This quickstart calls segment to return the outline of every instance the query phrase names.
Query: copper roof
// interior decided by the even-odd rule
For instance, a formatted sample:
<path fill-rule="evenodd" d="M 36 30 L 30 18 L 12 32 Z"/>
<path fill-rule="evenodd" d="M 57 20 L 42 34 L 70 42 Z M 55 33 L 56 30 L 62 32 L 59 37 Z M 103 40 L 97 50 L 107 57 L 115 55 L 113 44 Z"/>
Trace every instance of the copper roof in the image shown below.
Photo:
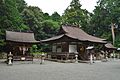
<path fill-rule="evenodd" d="M 34 33 L 32 33 L 20 32 L 6 31 L 6 41 L 18 42 L 31 43 L 38 43 L 40 41 L 36 41 L 34 37 Z"/>
<path fill-rule="evenodd" d="M 118 49 L 111 44 L 112 43 L 108 43 L 104 45 L 106 46 L 105 47 L 108 49 Z"/>
<path fill-rule="evenodd" d="M 69 26 L 62 26 L 61 28 L 61 32 L 63 32 L 62 35 L 56 36 L 42 41 L 49 41 L 58 39 L 65 35 L 71 38 L 81 41 L 95 42 L 98 43 L 107 43 L 104 41 L 102 41 L 106 39 L 103 39 L 96 37 L 90 35 L 85 32 L 81 29 L 77 27 Z M 63 34 L 64 34 L 64 35 L 63 36 Z"/>

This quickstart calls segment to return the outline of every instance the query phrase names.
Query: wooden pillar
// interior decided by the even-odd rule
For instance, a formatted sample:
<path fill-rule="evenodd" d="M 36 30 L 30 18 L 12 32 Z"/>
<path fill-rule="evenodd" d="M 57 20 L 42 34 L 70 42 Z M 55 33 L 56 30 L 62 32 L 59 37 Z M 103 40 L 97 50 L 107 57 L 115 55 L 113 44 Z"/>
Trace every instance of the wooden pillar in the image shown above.
<path fill-rule="evenodd" d="M 56 49 L 56 54 L 57 52 L 57 43 L 55 43 Z"/>

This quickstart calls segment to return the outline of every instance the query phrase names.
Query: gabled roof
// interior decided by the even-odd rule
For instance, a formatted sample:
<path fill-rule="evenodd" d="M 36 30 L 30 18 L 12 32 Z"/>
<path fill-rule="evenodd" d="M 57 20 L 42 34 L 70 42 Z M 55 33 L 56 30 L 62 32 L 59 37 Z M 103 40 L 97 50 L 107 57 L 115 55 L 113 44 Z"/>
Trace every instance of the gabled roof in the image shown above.
<path fill-rule="evenodd" d="M 6 41 L 17 42 L 30 43 L 39 43 L 39 41 L 36 41 L 34 37 L 34 33 L 30 33 L 26 32 L 28 33 L 24 32 L 16 32 L 10 31 L 6 31 Z"/>
<path fill-rule="evenodd" d="M 61 35 L 54 37 L 44 40 L 43 39 L 43 43 L 44 41 L 48 42 L 46 41 L 56 40 L 62 37 L 63 36 L 65 36 L 81 41 L 85 41 L 99 43 L 107 43 L 104 41 L 102 41 L 106 39 L 103 39 L 96 37 L 90 35 L 85 32 L 81 29 L 77 27 L 71 26 L 62 26 L 59 33 L 61 33 Z M 63 35 L 63 34 L 64 34 L 65 35 Z"/>

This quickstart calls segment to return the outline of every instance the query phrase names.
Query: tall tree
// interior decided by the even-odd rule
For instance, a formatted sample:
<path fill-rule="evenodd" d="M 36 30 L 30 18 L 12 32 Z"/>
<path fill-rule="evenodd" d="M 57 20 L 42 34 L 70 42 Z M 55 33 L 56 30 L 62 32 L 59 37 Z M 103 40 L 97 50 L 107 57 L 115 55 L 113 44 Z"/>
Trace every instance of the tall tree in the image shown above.
<path fill-rule="evenodd" d="M 41 40 L 49 38 L 53 36 L 57 33 L 57 31 L 59 28 L 59 22 L 57 20 L 60 18 L 58 17 L 52 18 L 54 17 L 52 16 L 56 16 L 56 15 L 52 15 L 51 17 L 48 13 L 43 13 L 41 9 L 37 7 L 31 6 L 27 7 L 26 7 L 22 13 L 23 21 L 24 19 L 24 24 L 28 26 L 30 31 L 33 31 L 35 34 L 36 39 Z M 41 50 L 39 51 L 43 50 L 41 51 L 45 51 L 47 50 L 48 52 L 48 46 L 44 45 L 42 45 L 37 47 Z M 58 13 L 57 16 L 58 16 L 59 16 Z M 40 47 L 42 46 L 42 48 Z"/>
<path fill-rule="evenodd" d="M 22 13 L 23 21 L 24 19 L 24 24 L 28 26 L 30 31 L 32 31 L 37 35 L 35 35 L 37 39 L 40 39 L 40 34 L 42 33 L 41 29 L 42 29 L 41 25 L 42 25 L 43 18 L 43 14 L 42 10 L 37 7 L 30 6 L 25 9 L 24 10 Z"/>
<path fill-rule="evenodd" d="M 16 0 L 16 5 L 19 12 L 21 13 L 27 6 L 26 2 L 23 0 Z"/>
<path fill-rule="evenodd" d="M 106 38 L 110 38 L 108 37 L 112 35 L 105 35 L 107 34 L 111 31 L 109 30 L 110 28 L 110 23 L 108 19 L 107 11 L 105 9 L 98 6 L 97 6 L 95 10 L 94 9 L 94 14 L 92 16 L 91 20 L 91 24 L 90 33 L 95 35 L 96 36 L 101 36 Z M 106 31 L 106 32 L 105 33 L 105 31 Z"/>
<path fill-rule="evenodd" d="M 1 13 L 0 20 L 0 27 L 4 29 L 9 29 L 7 28 L 12 29 L 21 29 L 22 25 L 22 20 L 19 12 L 16 5 L 16 1 L 14 0 L 10 1 L 12 0 L 4 0 L 4 2 L 0 3 L 0 15 Z"/>
<path fill-rule="evenodd" d="M 102 36 L 112 41 L 111 26 L 112 25 L 114 26 L 116 38 L 117 41 L 114 42 L 120 42 L 117 37 L 120 37 L 120 35 L 117 34 L 119 34 L 120 22 L 120 1 L 118 0 L 99 0 L 95 10 L 94 9 L 94 13 L 92 17 L 91 24 L 93 24 L 92 26 L 96 29 L 93 31 L 97 33 L 94 34 L 101 36 Z M 118 46 L 117 44 L 116 46 Z"/>
<path fill-rule="evenodd" d="M 61 16 L 56 12 L 54 12 L 51 16 L 51 18 L 52 20 L 57 22 L 61 22 Z"/>
<path fill-rule="evenodd" d="M 44 20 L 42 23 L 42 30 L 44 33 L 44 35 L 40 37 L 43 39 L 45 39 L 55 36 L 57 34 L 58 30 L 60 27 L 59 22 L 56 22 L 52 20 Z"/>
<path fill-rule="evenodd" d="M 65 24 L 69 24 L 74 25 L 72 24 L 76 25 L 79 25 L 83 27 L 84 27 L 88 24 L 89 20 L 89 14 L 87 10 L 81 9 L 81 5 L 79 0 L 72 0 L 72 2 L 71 2 L 69 7 L 68 5 L 68 7 L 65 11 L 62 17 L 64 17 L 62 19 L 62 23 Z"/>
<path fill-rule="evenodd" d="M 16 0 L 1 0 L 0 3 L 0 45 L 4 45 L 5 34 L 5 30 L 21 30 L 25 28 L 27 27 L 23 24 L 23 22 L 19 12 L 17 8 L 17 5 Z"/>
<path fill-rule="evenodd" d="M 42 14 L 44 15 L 44 20 L 46 20 L 50 19 L 50 15 L 47 13 Z"/>
<path fill-rule="evenodd" d="M 45 19 L 42 23 L 42 30 L 40 31 L 42 31 L 41 35 L 41 39 L 46 39 L 52 37 L 56 35 L 60 27 L 59 22 L 54 21 L 50 19 L 46 20 Z M 40 45 L 42 46 L 41 50 L 46 52 L 47 50 L 49 53 L 50 49 L 48 45 Z M 40 47 L 39 46 L 39 48 L 40 48 Z"/>

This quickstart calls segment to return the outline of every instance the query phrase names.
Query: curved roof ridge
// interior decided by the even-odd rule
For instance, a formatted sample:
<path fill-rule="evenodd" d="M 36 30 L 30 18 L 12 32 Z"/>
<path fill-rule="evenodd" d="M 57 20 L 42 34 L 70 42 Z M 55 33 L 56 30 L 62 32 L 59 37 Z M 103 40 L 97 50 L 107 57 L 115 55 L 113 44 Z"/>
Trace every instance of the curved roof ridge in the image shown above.
<path fill-rule="evenodd" d="M 65 35 L 66 34 L 63 34 L 61 35 L 56 36 L 43 40 L 40 41 L 43 42 L 55 40 L 59 39 Z"/>
<path fill-rule="evenodd" d="M 60 29 L 59 34 L 61 34 L 57 36 L 44 40 L 45 41 L 50 41 L 59 39 L 62 37 L 60 35 L 61 35 L 63 35 L 63 36 L 66 35 L 66 36 L 71 38 L 74 39 L 78 40 L 79 41 L 85 41 L 89 42 L 102 43 L 106 43 L 106 41 L 102 41 L 106 39 L 99 38 L 91 35 L 89 35 L 89 34 L 85 32 L 81 29 L 79 27 L 75 27 L 74 25 L 74 27 L 67 25 L 62 25 L 62 27 Z"/>
<path fill-rule="evenodd" d="M 88 34 L 88 33 L 85 32 L 81 29 L 77 27 L 67 26 L 62 26 L 63 30 L 67 33 L 71 35 L 71 36 L 78 37 L 78 39 L 84 39 L 90 41 L 88 40 L 92 41 L 99 40 L 97 41 L 101 40 L 102 41 L 107 39 L 105 39 L 99 38 Z"/>

